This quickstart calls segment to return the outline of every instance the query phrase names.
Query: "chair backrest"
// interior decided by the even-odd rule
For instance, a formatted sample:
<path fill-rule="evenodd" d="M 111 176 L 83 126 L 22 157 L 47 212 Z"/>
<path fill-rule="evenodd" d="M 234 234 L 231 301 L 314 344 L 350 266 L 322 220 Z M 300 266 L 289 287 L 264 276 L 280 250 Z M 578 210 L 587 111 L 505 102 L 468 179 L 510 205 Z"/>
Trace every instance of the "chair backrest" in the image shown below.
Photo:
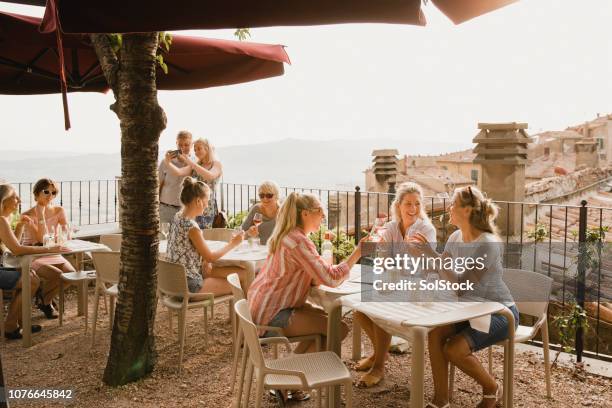
<path fill-rule="evenodd" d="M 92 252 L 93 261 L 96 271 L 96 277 L 100 282 L 111 284 L 117 284 L 119 280 L 120 262 L 120 252 L 116 251 L 110 252 Z"/>
<path fill-rule="evenodd" d="M 251 361 L 256 368 L 261 368 L 265 367 L 265 362 L 258 335 L 256 326 L 253 322 L 248 303 L 246 299 L 242 299 L 235 303 L 234 307 L 236 314 L 239 318 L 240 327 L 242 328 Z"/>
<path fill-rule="evenodd" d="M 232 236 L 238 230 L 223 228 L 213 228 L 209 229 L 203 229 L 203 236 L 205 240 L 209 240 L 229 242 L 231 240 Z"/>
<path fill-rule="evenodd" d="M 245 299 L 245 295 L 240 282 L 239 275 L 236 273 L 232 273 L 227 276 L 227 280 L 231 287 L 232 292 L 235 303 L 236 302 L 240 300 Z"/>
<path fill-rule="evenodd" d="M 174 296 L 187 297 L 188 291 L 186 272 L 183 265 L 162 260 L 158 260 L 158 289 L 163 295 Z"/>
<path fill-rule="evenodd" d="M 510 268 L 504 270 L 503 279 L 516 303 L 520 313 L 536 317 L 541 317 L 547 310 L 552 287 L 553 279 L 545 275 L 531 271 Z"/>
<path fill-rule="evenodd" d="M 111 249 L 111 251 L 120 251 L 121 247 L 122 234 L 106 234 L 100 236 L 100 244 L 101 244 L 105 245 Z"/>

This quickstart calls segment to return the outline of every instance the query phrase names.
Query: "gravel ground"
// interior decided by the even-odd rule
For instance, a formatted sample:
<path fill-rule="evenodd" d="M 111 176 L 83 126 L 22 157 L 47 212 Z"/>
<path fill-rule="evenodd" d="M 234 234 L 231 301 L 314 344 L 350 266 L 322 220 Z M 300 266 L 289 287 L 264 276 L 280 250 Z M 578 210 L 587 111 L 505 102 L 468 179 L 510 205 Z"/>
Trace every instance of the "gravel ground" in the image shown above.
<path fill-rule="evenodd" d="M 5 379 L 8 388 L 41 388 L 74 389 L 75 399 L 70 402 L 11 400 L 11 406 L 30 407 L 72 406 L 79 407 L 229 407 L 231 403 L 229 388 L 232 358 L 231 334 L 226 305 L 217 305 L 214 321 L 209 322 L 209 346 L 204 345 L 203 336 L 202 313 L 196 310 L 189 312 L 183 374 L 178 376 L 177 369 L 178 352 L 176 330 L 177 319 L 173 319 L 174 326 L 172 334 L 168 328 L 166 312 L 160 307 L 156 324 L 158 359 L 157 367 L 150 377 L 135 383 L 116 388 L 106 387 L 101 380 L 108 353 L 110 340 L 108 315 L 102 312 L 98 324 L 97 344 L 91 347 L 91 330 L 85 335 L 83 317 L 76 317 L 76 304 L 74 294 L 70 294 L 64 326 L 59 328 L 57 320 L 49 321 L 43 319 L 37 310 L 33 322 L 44 326 L 43 332 L 34 336 L 35 346 L 24 350 L 18 341 L 0 343 Z M 515 407 L 612 407 L 612 379 L 587 374 L 582 376 L 575 376 L 571 367 L 563 366 L 554 368 L 552 384 L 553 399 L 545 399 L 545 385 L 542 360 L 533 353 L 517 353 L 515 365 Z M 403 355 L 392 355 L 387 364 L 387 376 L 379 385 L 370 389 L 353 388 L 355 407 L 409 407 L 410 357 L 409 353 Z M 475 407 L 482 394 L 474 382 L 459 372 L 456 381 L 454 407 Z M 343 345 L 343 360 L 352 369 L 350 333 Z M 501 382 L 503 356 L 500 348 L 494 351 L 496 375 Z M 426 395 L 432 395 L 432 383 L 430 371 L 426 369 Z M 276 401 L 265 395 L 263 407 L 277 407 Z M 315 401 L 287 404 L 307 408 L 316 406 Z M 370 343 L 364 340 L 364 352 L 370 352 Z M 355 381 L 361 374 L 351 370 Z M 484 362 L 487 354 L 483 352 L 480 356 Z M 90 295 L 90 316 L 92 316 L 92 304 Z"/>

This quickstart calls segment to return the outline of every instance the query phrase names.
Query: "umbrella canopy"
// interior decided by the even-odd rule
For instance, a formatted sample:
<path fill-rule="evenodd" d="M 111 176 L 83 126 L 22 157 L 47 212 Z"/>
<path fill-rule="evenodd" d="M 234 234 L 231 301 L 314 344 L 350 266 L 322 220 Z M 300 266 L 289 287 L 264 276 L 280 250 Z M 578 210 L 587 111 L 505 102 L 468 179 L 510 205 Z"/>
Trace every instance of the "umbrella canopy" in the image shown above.
<path fill-rule="evenodd" d="M 187 90 L 234 84 L 282 75 L 284 71 L 283 63 L 290 63 L 289 58 L 282 46 L 174 35 L 169 52 L 164 55 L 164 60 L 168 67 L 168 75 L 158 71 L 157 88 L 161 90 Z M 42 34 L 37 30 L 42 19 L 10 13 L 0 13 L 0 94 L 44 94 L 61 92 L 60 81 L 60 65 L 55 34 Z M 109 89 L 100 67 L 97 56 L 86 35 L 65 35 L 62 39 L 65 62 L 65 68 L 68 91 L 91 92 L 105 92 Z"/>
<path fill-rule="evenodd" d="M 174 0 L 171 4 L 158 0 L 48 0 L 42 31 L 49 32 L 56 30 L 59 20 L 62 31 L 68 33 L 117 32 L 143 32 L 190 29 L 209 29 L 276 26 L 292 26 L 349 23 L 385 23 L 425 25 L 425 18 L 421 10 L 421 0 L 235 0 L 231 1 L 211 0 Z M 517 1 L 513 0 L 430 0 L 454 22 L 459 23 Z M 40 3 L 44 4 L 44 0 L 11 0 L 17 2 Z"/>

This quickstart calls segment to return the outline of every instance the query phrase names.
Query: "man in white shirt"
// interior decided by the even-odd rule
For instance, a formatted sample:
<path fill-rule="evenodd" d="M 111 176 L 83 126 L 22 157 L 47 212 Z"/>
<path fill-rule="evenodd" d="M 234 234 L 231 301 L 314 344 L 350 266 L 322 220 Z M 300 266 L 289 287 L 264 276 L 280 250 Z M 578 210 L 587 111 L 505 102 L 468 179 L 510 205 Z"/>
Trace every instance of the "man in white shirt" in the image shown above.
<path fill-rule="evenodd" d="M 160 182 L 160 222 L 171 222 L 180 208 L 180 201 L 179 199 L 183 177 L 173 175 L 168 169 L 162 158 L 158 169 L 158 173 Z M 181 153 L 188 156 L 191 154 L 192 142 L 192 134 L 188 131 L 183 130 L 178 133 L 176 140 L 176 146 Z M 179 167 L 183 167 L 187 165 L 178 158 L 178 154 L 177 157 L 172 160 L 173 164 Z"/>

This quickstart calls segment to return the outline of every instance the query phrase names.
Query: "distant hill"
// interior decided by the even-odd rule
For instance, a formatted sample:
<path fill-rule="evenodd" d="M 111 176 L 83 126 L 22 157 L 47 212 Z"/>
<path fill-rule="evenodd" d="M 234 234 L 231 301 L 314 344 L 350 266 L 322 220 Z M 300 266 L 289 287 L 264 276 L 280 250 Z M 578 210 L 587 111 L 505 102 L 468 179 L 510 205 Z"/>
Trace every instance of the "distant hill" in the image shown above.
<path fill-rule="evenodd" d="M 432 143 L 378 139 L 350 140 L 323 140 L 319 141 L 292 139 L 285 139 L 280 141 L 260 144 L 232 146 L 218 148 L 217 153 L 223 164 L 225 181 L 230 182 L 255 184 L 267 179 L 273 180 L 282 185 L 289 186 L 335 188 L 352 188 L 356 185 L 364 183 L 363 171 L 371 164 L 371 153 L 373 149 L 388 148 L 397 148 L 401 154 L 432 154 L 450 152 L 467 148 L 464 144 Z M 113 179 L 120 174 L 120 154 L 87 154 L 52 152 L 34 152 L 4 151 L 0 163 L 0 179 L 16 182 L 31 182 L 41 177 L 46 176 L 59 180 Z"/>

